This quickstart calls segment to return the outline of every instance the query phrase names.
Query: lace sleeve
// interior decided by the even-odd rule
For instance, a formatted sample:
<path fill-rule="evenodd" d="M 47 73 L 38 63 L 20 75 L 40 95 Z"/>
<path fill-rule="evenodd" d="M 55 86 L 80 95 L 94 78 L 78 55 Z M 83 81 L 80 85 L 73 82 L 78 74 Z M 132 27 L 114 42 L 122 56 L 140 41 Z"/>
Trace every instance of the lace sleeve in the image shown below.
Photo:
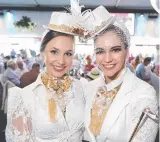
<path fill-rule="evenodd" d="M 146 94 L 142 95 L 140 95 L 132 105 L 132 112 L 131 110 L 132 116 L 132 132 L 135 127 L 140 117 L 140 116 L 145 108 L 150 108 L 151 111 L 157 114 L 158 112 L 158 106 L 156 94 L 154 90 L 155 89 L 149 88 L 147 89 L 145 89 Z M 154 142 L 155 140 L 158 129 L 158 122 L 149 117 L 145 115 L 144 115 L 143 119 L 138 128 L 138 130 L 133 139 L 132 142 Z M 147 94 L 149 95 L 146 95 Z"/>
<path fill-rule="evenodd" d="M 8 107 L 7 115 L 7 119 L 6 136 L 6 141 L 9 142 L 34 142 L 34 134 L 32 128 L 32 120 L 30 116 L 29 112 L 23 101 L 22 97 L 18 90 L 20 89 L 18 88 L 14 88 L 9 90 Z"/>

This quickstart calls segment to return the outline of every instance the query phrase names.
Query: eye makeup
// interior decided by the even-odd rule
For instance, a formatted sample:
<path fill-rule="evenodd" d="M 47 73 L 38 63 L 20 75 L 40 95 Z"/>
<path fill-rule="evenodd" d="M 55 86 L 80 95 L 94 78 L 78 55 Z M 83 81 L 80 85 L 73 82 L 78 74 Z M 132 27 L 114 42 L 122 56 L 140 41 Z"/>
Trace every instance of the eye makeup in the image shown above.
<path fill-rule="evenodd" d="M 111 48 L 111 52 L 116 52 L 114 53 L 118 52 L 122 51 L 122 50 L 121 46 L 115 46 Z"/>
<path fill-rule="evenodd" d="M 50 52 L 55 55 L 58 54 L 58 50 L 51 50 Z"/>
<path fill-rule="evenodd" d="M 95 50 L 95 54 L 102 54 L 106 51 L 102 48 L 96 48 Z"/>
<path fill-rule="evenodd" d="M 73 56 L 73 53 L 71 52 L 66 52 L 65 55 L 69 56 Z"/>

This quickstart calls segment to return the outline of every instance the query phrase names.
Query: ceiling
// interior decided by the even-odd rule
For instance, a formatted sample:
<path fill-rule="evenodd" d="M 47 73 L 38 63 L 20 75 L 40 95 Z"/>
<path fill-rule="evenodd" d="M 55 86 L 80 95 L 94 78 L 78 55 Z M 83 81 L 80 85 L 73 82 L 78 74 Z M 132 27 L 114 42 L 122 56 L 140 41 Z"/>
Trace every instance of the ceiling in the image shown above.
<path fill-rule="evenodd" d="M 83 5 L 88 8 L 89 7 L 95 7 L 101 5 L 103 5 L 108 8 L 112 10 L 112 9 L 123 10 L 123 9 L 130 10 L 147 10 L 154 11 L 154 10 L 150 2 L 150 0 L 80 0 L 80 4 Z M 19 9 L 26 8 L 35 9 L 36 11 L 36 8 L 49 10 L 55 8 L 63 8 L 63 6 L 65 6 L 69 5 L 70 1 L 71 0 L 0 0 L 0 9 L 7 8 L 15 8 Z"/>

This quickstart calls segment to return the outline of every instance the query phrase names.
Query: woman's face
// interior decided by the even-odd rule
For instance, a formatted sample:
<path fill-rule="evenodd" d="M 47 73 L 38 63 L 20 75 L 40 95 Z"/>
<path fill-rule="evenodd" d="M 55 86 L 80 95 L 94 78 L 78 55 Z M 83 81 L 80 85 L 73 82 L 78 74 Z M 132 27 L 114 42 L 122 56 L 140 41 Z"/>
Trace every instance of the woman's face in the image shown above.
<path fill-rule="evenodd" d="M 125 49 L 124 44 L 121 40 L 117 35 L 117 34 L 111 31 L 107 32 L 97 38 L 95 43 L 96 61 L 100 69 L 103 71 L 106 81 L 109 82 L 116 79 L 120 74 L 125 65 L 125 61 L 127 57 L 128 53 L 128 49 Z"/>
<path fill-rule="evenodd" d="M 73 52 L 74 46 L 74 41 L 72 37 L 62 36 L 58 36 L 49 41 L 46 46 L 43 53 L 44 59 L 46 66 L 46 70 L 48 75 L 56 77 L 61 77 L 66 73 L 67 73 L 70 68 L 72 64 L 73 57 L 74 51 Z"/>

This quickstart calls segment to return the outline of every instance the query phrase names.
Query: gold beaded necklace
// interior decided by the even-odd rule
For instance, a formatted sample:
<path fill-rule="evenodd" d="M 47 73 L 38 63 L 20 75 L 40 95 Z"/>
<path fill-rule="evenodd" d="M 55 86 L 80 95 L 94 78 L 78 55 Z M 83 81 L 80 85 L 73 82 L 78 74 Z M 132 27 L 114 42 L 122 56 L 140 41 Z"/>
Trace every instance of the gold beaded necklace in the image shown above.
<path fill-rule="evenodd" d="M 121 85 L 119 85 L 119 86 L 110 91 L 106 91 L 104 87 L 100 87 L 97 92 L 95 100 L 93 104 L 93 106 L 91 112 L 91 119 L 89 127 L 90 130 L 94 136 L 98 136 L 100 133 L 102 126 L 104 120 L 109 108 L 111 105 L 116 95 L 119 90 Z"/>
<path fill-rule="evenodd" d="M 55 121 L 56 119 L 56 104 L 58 100 L 63 101 L 64 97 L 64 92 L 65 92 L 69 89 L 71 85 L 71 81 L 68 75 L 65 75 L 61 78 L 55 78 L 50 76 L 45 73 L 43 73 L 41 77 L 42 81 L 46 88 L 48 93 L 48 108 L 50 119 L 51 121 Z M 67 106 L 64 106 L 66 104 L 63 104 L 63 109 L 62 107 L 61 109 L 65 117 L 65 107 Z"/>

